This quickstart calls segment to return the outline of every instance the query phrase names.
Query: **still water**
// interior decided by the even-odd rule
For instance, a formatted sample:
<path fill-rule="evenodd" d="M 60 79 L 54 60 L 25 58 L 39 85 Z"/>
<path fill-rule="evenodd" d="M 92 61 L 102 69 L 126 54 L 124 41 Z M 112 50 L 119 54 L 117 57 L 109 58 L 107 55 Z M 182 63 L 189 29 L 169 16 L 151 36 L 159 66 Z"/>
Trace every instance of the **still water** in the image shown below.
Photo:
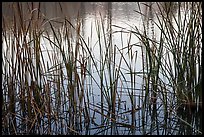
<path fill-rule="evenodd" d="M 80 134 L 89 134 L 93 135 L 104 134 L 113 134 L 126 135 L 130 134 L 139 135 L 154 134 L 152 135 L 173 134 L 200 134 L 202 127 L 198 121 L 202 118 L 198 112 L 191 115 L 191 117 L 186 117 L 182 113 L 177 113 L 173 111 L 167 116 L 162 105 L 162 97 L 158 97 L 156 106 L 157 108 L 156 112 L 150 107 L 149 109 L 143 108 L 145 92 L 144 87 L 143 78 L 140 74 L 143 69 L 143 64 L 144 57 L 142 57 L 143 47 L 141 46 L 132 46 L 130 55 L 128 47 L 131 45 L 142 45 L 139 41 L 138 37 L 134 36 L 130 31 L 135 29 L 135 25 L 143 31 L 143 22 L 148 19 L 158 22 L 155 13 L 159 12 L 159 10 L 155 3 L 153 6 L 155 12 L 151 13 L 147 9 L 146 3 L 128 2 L 49 2 L 51 3 L 41 2 L 40 7 L 39 7 L 38 3 L 33 3 L 32 12 L 36 12 L 39 8 L 44 20 L 38 24 L 41 28 L 49 30 L 52 35 L 53 33 L 48 22 L 52 20 L 55 29 L 63 32 L 64 26 L 61 25 L 65 17 L 76 27 L 79 22 L 81 23 L 80 34 L 83 38 L 92 54 L 92 57 L 96 60 L 95 63 L 88 60 L 87 63 L 90 63 L 88 69 L 92 76 L 84 80 L 85 88 L 84 104 L 88 102 L 89 110 L 89 115 L 92 121 L 90 125 L 85 126 L 86 117 L 83 115 L 80 121 L 76 116 L 74 119 L 76 123 L 85 123 L 79 125 L 83 128 L 76 126 L 75 130 Z M 121 73 L 126 75 L 120 77 L 116 88 L 117 92 L 115 111 L 117 120 L 113 122 L 108 117 L 109 114 L 110 116 L 108 100 L 106 97 L 101 103 L 101 90 L 100 84 L 104 84 L 106 96 L 109 97 L 112 95 L 111 91 L 112 85 L 110 76 L 115 77 L 113 73 L 117 74 L 117 69 L 121 69 Z M 48 60 L 50 55 L 60 62 L 63 62 L 62 56 L 58 48 L 50 46 L 50 41 L 45 38 L 41 38 L 42 43 L 41 44 L 42 55 L 46 64 L 51 67 L 45 67 L 43 71 L 44 75 L 53 74 L 51 71 L 52 66 L 56 65 L 55 63 Z M 56 92 L 53 88 L 52 92 L 53 96 L 53 112 L 57 111 L 62 119 L 61 124 L 53 123 L 51 129 L 55 130 L 54 134 L 67 134 L 66 118 L 70 119 L 64 110 L 69 110 L 69 106 L 65 104 L 57 108 L 57 100 L 54 99 Z M 111 68 L 104 65 L 104 71 L 102 74 L 105 80 L 100 83 L 101 77 L 99 72 L 102 68 L 107 53 L 110 54 L 108 58 L 115 58 L 114 62 L 110 63 Z M 12 22 L 12 12 L 8 8 L 9 3 L 3 3 L 3 15 Z M 158 28 L 149 22 L 148 27 L 154 29 L 154 32 L 148 29 L 148 35 L 153 36 L 157 41 L 159 37 Z M 68 41 L 62 41 L 62 46 L 67 54 L 69 54 Z M 29 20 L 27 8 L 23 8 L 23 20 Z M 75 30 L 72 37 L 76 39 L 71 41 L 71 43 L 76 43 L 77 36 Z M 138 110 L 134 113 L 131 113 L 132 107 L 131 99 L 133 100 L 134 108 Z M 69 81 L 64 79 L 63 84 L 65 89 L 68 85 Z M 130 81 L 133 81 L 130 71 L 135 73 L 134 78 L 134 84 Z M 101 105 L 103 102 L 104 116 L 101 115 Z M 172 101 L 174 98 L 170 92 L 169 95 L 168 100 Z M 44 78 L 49 81 L 52 81 L 53 76 Z M 146 16 L 142 16 L 134 11 L 140 11 Z M 107 52 L 109 44 L 112 50 L 115 48 L 115 50 Z M 8 47 L 3 47 L 3 52 L 8 50 Z M 168 83 L 167 79 L 163 77 L 164 82 Z M 62 73 L 66 74 L 66 70 L 64 68 Z M 39 130 L 38 135 L 44 132 Z M 81 104 L 77 101 L 79 109 Z M 65 96 L 64 91 L 60 96 Z M 87 52 L 84 57 L 89 56 Z M 84 53 L 81 49 L 80 54 Z M 33 76 L 28 75 L 29 79 Z M 65 100 L 66 96 L 61 98 Z M 37 18 L 35 13 L 34 19 Z M 54 36 L 50 35 L 50 39 Z M 74 47 L 75 51 L 78 47 Z M 41 83 L 40 79 L 37 83 Z M 189 122 L 187 125 L 185 121 Z M 76 97 L 78 101 L 80 99 Z M 35 59 L 33 58 L 33 63 Z M 81 65 L 80 63 L 76 65 Z"/>

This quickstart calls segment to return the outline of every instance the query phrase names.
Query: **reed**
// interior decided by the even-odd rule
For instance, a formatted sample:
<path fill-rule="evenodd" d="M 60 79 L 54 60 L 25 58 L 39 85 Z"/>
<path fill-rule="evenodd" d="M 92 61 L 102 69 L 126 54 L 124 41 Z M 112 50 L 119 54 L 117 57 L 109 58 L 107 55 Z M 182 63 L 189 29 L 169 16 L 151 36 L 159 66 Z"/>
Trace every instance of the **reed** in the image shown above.
<path fill-rule="evenodd" d="M 124 134 L 137 134 L 136 130 L 143 134 L 202 134 L 202 126 L 193 127 L 192 124 L 196 120 L 189 117 L 187 119 L 179 113 L 188 113 L 192 115 L 196 114 L 202 110 L 202 42 L 202 21 L 202 2 L 180 3 L 143 3 L 146 10 L 144 15 L 141 7 L 142 3 L 138 4 L 139 10 L 135 12 L 141 16 L 142 31 L 139 26 L 134 26 L 128 25 L 130 29 L 125 28 L 112 23 L 112 10 L 108 11 L 108 16 L 104 19 L 101 14 L 99 19 L 96 20 L 87 39 L 82 35 L 84 22 L 79 16 L 74 20 L 66 16 L 48 19 L 41 11 L 42 7 L 41 2 L 33 3 L 17 3 L 10 3 L 11 15 L 11 19 L 5 16 L 2 17 L 2 73 L 2 134 L 47 134 L 51 135 L 64 134 L 72 135 L 93 134 L 101 135 L 108 134 Z M 183 124 L 188 128 L 189 132 L 185 131 L 179 132 L 177 127 L 171 124 L 175 122 L 176 125 Z M 64 16 L 65 14 L 62 4 L 56 4 Z M 114 38 L 120 35 L 120 39 L 121 43 L 116 43 Z M 172 119 L 172 115 L 176 117 L 178 121 Z M 111 3 L 107 3 L 110 10 L 111 8 Z M 136 43 L 132 43 L 133 40 L 138 40 Z"/>

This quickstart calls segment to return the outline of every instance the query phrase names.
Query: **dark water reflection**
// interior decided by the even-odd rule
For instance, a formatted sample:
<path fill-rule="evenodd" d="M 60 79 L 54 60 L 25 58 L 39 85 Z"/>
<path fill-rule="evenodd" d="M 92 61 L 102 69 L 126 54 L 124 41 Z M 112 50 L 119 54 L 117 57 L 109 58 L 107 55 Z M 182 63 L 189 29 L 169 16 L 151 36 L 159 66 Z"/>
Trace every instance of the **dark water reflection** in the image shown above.
<path fill-rule="evenodd" d="M 13 22 L 13 13 L 20 17 L 25 21 L 30 19 L 30 14 L 33 13 L 33 19 L 36 20 L 40 18 L 41 22 L 38 27 L 50 28 L 49 24 L 43 23 L 48 20 L 52 20 L 56 21 L 55 27 L 61 26 L 59 22 L 64 20 L 65 17 L 71 21 L 72 23 L 76 23 L 78 18 L 82 19 L 83 29 L 83 33 L 84 37 L 88 37 L 90 34 L 90 23 L 96 20 L 105 19 L 107 28 L 108 24 L 114 25 L 118 25 L 124 27 L 129 27 L 132 25 L 140 25 L 139 22 L 141 18 L 138 14 L 135 14 L 134 10 L 138 10 L 138 3 L 134 2 L 39 2 L 27 2 L 19 6 L 17 3 L 8 3 L 4 2 L 6 3 L 2 3 L 2 14 L 4 18 L 8 24 Z M 136 126 L 134 128 L 122 125 L 123 119 L 118 122 L 109 122 L 105 121 L 108 126 L 101 130 L 97 129 L 96 123 L 100 123 L 101 115 L 95 112 L 90 114 L 96 115 L 95 125 L 93 122 L 91 125 L 84 125 L 84 131 L 80 131 L 84 134 L 133 134 L 168 135 L 173 135 L 177 134 L 182 135 L 201 134 L 194 129 L 202 130 L 202 112 L 191 112 L 191 110 L 186 110 L 180 109 L 172 115 L 171 111 L 167 110 L 163 110 L 161 104 L 155 104 L 148 107 L 143 110 L 139 110 L 135 115 L 136 118 L 131 118 L 131 113 L 124 115 L 129 120 L 124 120 L 126 122 Z M 21 9 L 23 14 L 22 17 L 20 15 L 10 8 L 8 8 L 12 6 Z M 115 43 L 119 45 L 120 41 L 114 36 Z M 145 5 L 141 6 L 141 10 L 145 12 Z M 94 96 L 95 100 L 100 100 L 100 97 L 95 97 Z M 94 102 L 93 106 L 100 102 Z M 20 25 L 22 22 L 15 22 Z M 131 106 L 128 106 L 128 109 L 131 109 Z M 97 42 L 93 40 L 93 44 Z M 62 134 L 65 131 L 61 131 Z M 26 8 L 27 6 L 31 9 Z M 94 37 L 93 39 L 98 39 Z M 125 39 L 128 37 L 124 37 Z M 141 98 L 137 98 L 138 100 Z M 109 131 L 107 130 L 112 129 Z"/>
<path fill-rule="evenodd" d="M 32 18 L 37 19 L 39 15 L 40 17 L 48 20 L 51 19 L 53 20 L 62 19 L 63 21 L 64 17 L 65 17 L 71 20 L 76 20 L 77 17 L 79 17 L 86 20 L 86 18 L 100 18 L 100 13 L 103 19 L 104 18 L 108 15 L 110 10 L 112 12 L 112 16 L 111 18 L 112 20 L 123 21 L 128 23 L 132 20 L 137 20 L 137 18 L 140 17 L 136 15 L 134 11 L 138 7 L 138 3 L 118 2 L 39 2 L 41 3 L 35 2 L 27 2 L 23 4 L 18 5 L 17 3 L 11 3 L 7 2 L 9 3 L 2 3 L 2 13 L 5 18 L 13 21 L 13 17 L 15 10 L 11 10 L 11 7 L 15 7 L 17 11 L 18 9 L 22 10 L 23 15 L 22 16 L 24 20 L 29 20 L 30 18 L 31 13 L 32 13 L 34 17 Z M 29 8 L 26 7 L 29 6 Z M 41 10 L 36 10 L 39 9 Z"/>

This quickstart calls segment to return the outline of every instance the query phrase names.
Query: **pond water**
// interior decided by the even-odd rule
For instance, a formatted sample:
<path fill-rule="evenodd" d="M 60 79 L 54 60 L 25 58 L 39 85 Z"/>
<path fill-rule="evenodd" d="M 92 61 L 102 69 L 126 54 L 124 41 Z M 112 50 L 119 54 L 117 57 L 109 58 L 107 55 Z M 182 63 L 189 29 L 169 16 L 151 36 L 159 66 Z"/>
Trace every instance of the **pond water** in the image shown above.
<path fill-rule="evenodd" d="M 29 127 L 23 130 L 23 115 L 21 103 L 22 85 L 27 83 L 32 88 L 32 81 L 36 81 L 38 85 L 42 85 L 41 99 L 45 99 L 45 103 L 49 102 L 51 110 L 47 112 L 40 113 L 41 117 L 40 123 L 34 122 L 35 128 L 30 134 L 80 134 L 101 135 L 105 134 L 124 135 L 181 135 L 202 134 L 202 117 L 201 110 L 192 112 L 186 107 L 184 111 L 177 109 L 175 96 L 169 79 L 170 73 L 165 75 L 163 69 L 158 75 L 160 80 L 159 91 L 156 97 L 153 96 L 153 87 L 148 90 L 145 84 L 149 70 L 146 58 L 146 49 L 135 32 L 137 27 L 141 33 L 145 31 L 143 26 L 145 23 L 147 30 L 147 35 L 156 41 L 159 41 L 161 36 L 159 29 L 154 23 L 159 21 L 156 15 L 161 11 L 156 3 L 118 2 L 53 2 L 29 3 L 21 5 L 23 20 L 29 22 L 30 14 L 33 13 L 33 20 L 37 19 L 38 8 L 40 11 L 40 15 L 44 20 L 37 22 L 37 29 L 41 28 L 45 32 L 39 37 L 41 53 L 39 54 L 41 64 L 38 70 L 37 56 L 35 48 L 37 44 L 33 42 L 36 38 L 32 38 L 32 33 L 26 36 L 31 49 L 31 65 L 27 68 L 17 59 L 21 58 L 26 61 L 25 57 L 30 58 L 23 48 L 24 39 L 20 39 L 20 55 L 17 47 L 13 52 L 11 47 L 3 38 L 3 81 L 7 81 L 3 86 L 4 101 L 8 103 L 11 99 L 9 91 L 6 90 L 9 84 L 8 80 L 12 80 L 12 75 L 16 75 L 16 85 L 15 110 L 17 118 L 16 120 L 19 127 L 16 132 L 19 134 L 27 134 Z M 8 23 L 8 26 L 13 24 L 13 14 L 9 7 L 11 8 L 12 3 L 3 3 L 3 16 Z M 173 55 L 168 54 L 168 47 L 164 47 L 163 58 L 169 59 L 167 65 L 173 64 Z M 13 62 L 20 66 L 14 73 L 8 62 Z M 69 65 L 63 57 L 68 61 L 75 64 L 74 70 L 69 71 Z M 10 127 L 5 124 L 1 134 L 12 134 L 5 129 Z M 66 26 L 65 23 L 71 23 L 76 29 Z M 4 113 L 9 113 L 4 119 L 8 119 L 10 114 L 6 108 Z M 152 4 L 152 10 L 147 9 L 147 4 Z M 12 32 L 8 32 L 7 37 L 12 36 Z M 14 37 L 14 41 L 10 38 L 11 43 L 17 41 Z M 154 98 L 158 98 L 155 103 L 152 103 Z M 30 13 L 26 7 L 30 5 Z M 24 94 L 29 98 L 29 92 Z M 38 111 L 33 108 L 33 113 Z M 33 68 L 33 74 L 29 71 Z M 140 14 L 135 11 L 142 11 Z M 65 22 L 65 17 L 69 21 Z M 16 24 L 21 23 L 16 20 Z M 184 113 L 189 113 L 189 115 L 184 115 Z M 45 90 L 49 87 L 51 90 Z M 200 64 L 198 63 L 197 70 Z M 72 90 L 75 93 L 71 94 Z M 82 68 L 86 66 L 85 70 Z M 5 25 L 2 25 L 5 29 Z"/>

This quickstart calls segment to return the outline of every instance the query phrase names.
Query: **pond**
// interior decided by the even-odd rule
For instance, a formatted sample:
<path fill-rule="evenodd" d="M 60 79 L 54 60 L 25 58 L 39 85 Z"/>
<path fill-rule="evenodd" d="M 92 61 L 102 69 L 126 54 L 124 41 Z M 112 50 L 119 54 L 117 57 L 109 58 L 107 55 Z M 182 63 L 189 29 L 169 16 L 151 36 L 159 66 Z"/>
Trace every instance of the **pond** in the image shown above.
<path fill-rule="evenodd" d="M 202 134 L 202 42 L 202 2 L 162 2 L 158 3 L 152 2 L 24 2 L 2 2 L 2 9 L 2 100 L 2 135 L 15 134 L 84 135 L 195 135 Z"/>

